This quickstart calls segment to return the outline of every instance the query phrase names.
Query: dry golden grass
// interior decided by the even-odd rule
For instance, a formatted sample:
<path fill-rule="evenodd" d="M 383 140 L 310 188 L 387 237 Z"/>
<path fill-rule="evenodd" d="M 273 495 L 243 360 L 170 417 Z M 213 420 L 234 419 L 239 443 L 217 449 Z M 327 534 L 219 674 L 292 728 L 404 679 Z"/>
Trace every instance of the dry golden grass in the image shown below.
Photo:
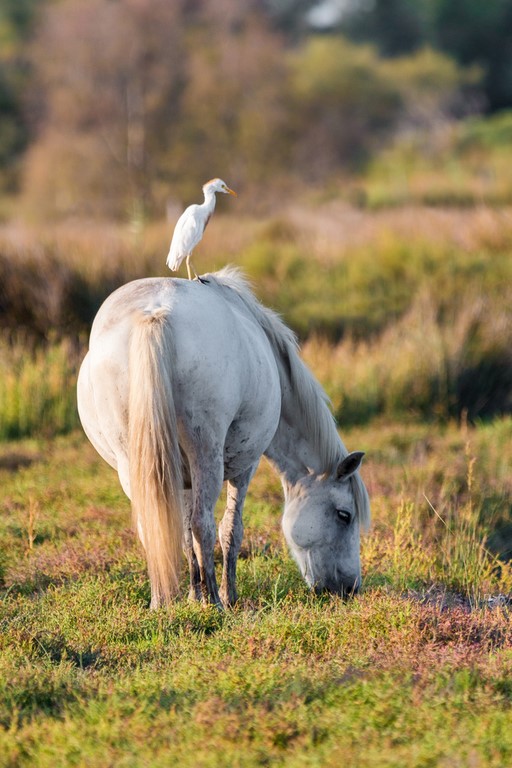
<path fill-rule="evenodd" d="M 512 301 L 512 209 L 460 211 L 416 208 L 369 213 L 336 202 L 284 204 L 271 219 L 217 211 L 193 257 L 200 273 L 234 262 L 250 275 L 259 298 L 282 313 L 305 341 L 304 353 L 333 400 L 335 412 L 344 424 L 361 422 L 375 415 L 419 414 L 430 419 L 457 416 L 467 409 L 471 418 L 511 411 L 512 367 L 510 305 Z M 80 347 L 101 301 L 118 286 L 134 278 L 170 274 L 165 263 L 172 225 L 164 221 L 144 225 L 141 221 L 124 226 L 89 221 L 36 229 L 13 224 L 0 230 L 0 319 L 7 333 L 1 344 L 7 368 L 19 371 L 26 347 L 43 343 L 71 336 Z M 4 401 L 21 403 L 21 394 L 5 394 Z M 31 376 L 28 356 L 20 382 Z M 19 385 L 6 378 L 3 387 L 12 390 Z M 43 365 L 42 358 L 32 371 L 35 377 Z M 69 378 L 68 395 L 72 391 L 74 373 Z"/>

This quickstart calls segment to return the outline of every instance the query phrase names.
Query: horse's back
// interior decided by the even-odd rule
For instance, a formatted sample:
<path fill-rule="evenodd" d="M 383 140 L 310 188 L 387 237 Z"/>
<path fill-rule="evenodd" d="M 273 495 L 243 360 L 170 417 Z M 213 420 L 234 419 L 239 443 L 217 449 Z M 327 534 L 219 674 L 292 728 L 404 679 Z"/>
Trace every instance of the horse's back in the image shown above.
<path fill-rule="evenodd" d="M 108 297 L 98 312 L 92 328 L 88 363 L 98 420 L 102 422 L 102 430 L 117 455 L 127 441 L 128 422 L 129 368 L 130 338 L 134 325 L 142 315 L 162 309 L 166 312 L 166 332 L 171 335 L 173 396 L 180 426 L 191 437 L 201 434 L 201 442 L 213 441 L 224 450 L 228 475 L 264 451 L 274 434 L 280 416 L 280 393 L 279 376 L 272 348 L 264 332 L 233 296 L 232 303 L 214 285 L 172 278 L 150 278 L 127 283 Z M 84 423 L 88 433 L 94 429 Z"/>
<path fill-rule="evenodd" d="M 90 347 L 93 359 L 98 355 L 103 361 L 108 358 L 110 366 L 117 365 L 119 374 L 127 369 L 130 335 L 138 316 L 163 308 L 167 314 L 168 331 L 171 335 L 174 354 L 174 384 L 186 390 L 189 398 L 215 396 L 220 400 L 258 398 L 258 387 L 263 382 L 271 395 L 278 381 L 277 369 L 271 346 L 261 328 L 234 300 L 232 304 L 213 287 L 194 281 L 170 278 L 151 278 L 131 282 L 117 290 L 104 302 L 95 319 L 92 329 Z"/>

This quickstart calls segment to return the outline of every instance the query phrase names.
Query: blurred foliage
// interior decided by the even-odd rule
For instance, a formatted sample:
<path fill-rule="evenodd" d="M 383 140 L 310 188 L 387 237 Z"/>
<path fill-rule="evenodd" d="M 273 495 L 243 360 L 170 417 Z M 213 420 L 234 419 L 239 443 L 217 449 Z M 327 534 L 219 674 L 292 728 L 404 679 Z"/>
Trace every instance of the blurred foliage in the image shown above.
<path fill-rule="evenodd" d="M 512 7 L 508 0 L 494 0 L 490 3 L 485 0 L 437 0 L 433 5 L 433 18 L 435 26 L 435 32 L 440 48 L 448 52 L 464 65 L 478 63 L 485 71 L 484 91 L 487 98 L 488 106 L 492 111 L 512 106 L 512 49 L 510 42 L 512 31 Z"/>
<path fill-rule="evenodd" d="M 389 131 L 397 121 L 402 105 L 401 94 L 395 83 L 382 71 L 378 57 L 372 48 L 353 46 L 341 38 L 311 38 L 291 59 L 292 78 L 291 85 L 297 117 L 295 142 L 299 168 L 306 178 L 310 176 L 323 177 L 335 168 L 346 167 L 358 168 L 385 132 Z"/>
<path fill-rule="evenodd" d="M 159 174 L 156 162 L 172 140 L 173 118 L 184 75 L 184 42 L 180 27 L 184 3 L 156 0 L 149 5 L 135 0 L 119 3 L 97 0 L 70 2 L 64 1 L 48 7 L 39 27 L 31 52 L 35 75 L 32 102 L 38 121 L 38 138 L 29 155 L 24 183 L 30 204 L 41 213 L 87 213 L 100 211 L 107 216 L 127 214 L 129 205 L 148 205 L 150 177 L 158 184 Z M 52 49 L 52 57 L 45 55 Z"/>
<path fill-rule="evenodd" d="M 31 33 L 36 10 L 45 0 L 3 0 L 0 4 L 0 192 L 12 192 L 16 187 L 18 176 L 18 162 L 29 141 L 29 131 L 23 108 L 23 95 L 30 75 L 26 53 L 26 42 Z"/>
<path fill-rule="evenodd" d="M 12 182 L 20 155 L 26 148 L 22 177 L 24 213 L 36 218 L 91 215 L 124 218 L 144 216 L 181 206 L 198 195 L 196 191 L 208 176 L 225 175 L 234 187 L 278 188 L 284 180 L 306 183 L 365 170 L 365 163 L 405 129 L 429 130 L 437 121 L 452 119 L 478 105 L 478 81 L 486 72 L 461 68 L 446 56 L 416 45 L 398 58 L 383 58 L 377 47 L 354 45 L 338 34 L 313 35 L 306 21 L 313 2 L 201 1 L 132 0 L 116 3 L 107 0 L 25 0 L 20 4 L 6 2 L 0 32 L 12 43 L 0 73 L 0 100 L 4 106 L 0 123 L 0 165 L 6 182 L 6 167 L 13 163 Z"/>
<path fill-rule="evenodd" d="M 253 281 L 260 300 L 276 309 L 306 343 L 305 355 L 330 395 L 336 412 L 343 423 L 360 423 L 380 414 L 392 418 L 410 413 L 429 419 L 447 419 L 465 414 L 472 420 L 512 412 L 512 369 L 510 304 L 512 300 L 512 226 L 505 212 L 457 213 L 440 212 L 423 223 L 426 209 L 414 211 L 407 226 L 393 211 L 386 212 L 375 232 L 375 214 L 362 214 L 352 228 L 360 242 L 339 244 L 334 231 L 328 250 L 320 237 L 338 222 L 339 208 L 329 214 L 321 210 L 244 223 L 244 237 L 233 244 L 232 254 L 224 253 L 233 229 L 228 216 L 218 216 L 209 233 L 210 254 L 198 250 L 196 268 L 218 267 L 233 258 Z M 165 274 L 162 232 L 142 232 L 136 237 L 122 228 L 61 228 L 20 233 L 6 231 L 0 234 L 0 317 L 6 346 L 9 338 L 16 349 L 21 331 L 28 350 L 83 339 L 103 299 L 120 285 L 138 277 Z M 22 374 L 30 381 L 37 376 L 30 367 Z M 16 371 L 20 352 L 10 367 Z M 16 403 L 18 389 L 9 397 Z"/>
<path fill-rule="evenodd" d="M 486 118 L 474 117 L 452 124 L 438 125 L 428 132 L 422 131 L 404 133 L 369 163 L 364 178 L 359 187 L 359 204 L 374 208 L 413 202 L 439 206 L 472 206 L 483 203 L 492 206 L 509 204 L 512 198 L 512 112 L 506 111 Z"/>
<path fill-rule="evenodd" d="M 496 296 L 496 307 L 507 308 L 501 289 L 512 282 L 512 266 L 509 254 L 510 242 L 506 233 L 493 242 L 482 241 L 470 250 L 418 236 L 402 237 L 383 231 L 367 245 L 357 246 L 327 264 L 307 250 L 296 233 L 295 240 L 281 241 L 277 224 L 278 220 L 274 220 L 271 227 L 264 228 L 259 237 L 241 252 L 237 262 L 254 278 L 263 301 L 277 307 L 303 339 L 315 332 L 334 341 L 345 335 L 358 339 L 371 338 L 409 311 L 418 295 L 426 291 L 434 297 L 439 316 L 463 309 L 470 297 L 475 300 L 481 295 Z"/>
<path fill-rule="evenodd" d="M 508 0 L 377 0 L 370 2 L 351 0 L 347 3 L 339 4 L 342 11 L 327 28 L 340 30 L 353 40 L 359 42 L 371 42 L 377 46 L 382 55 L 392 57 L 410 53 L 426 45 L 430 45 L 448 54 L 464 66 L 476 64 L 485 72 L 483 87 L 486 109 L 492 111 L 512 106 L 512 50 L 509 42 L 512 31 L 512 7 Z"/>
<path fill-rule="evenodd" d="M 376 45 L 384 56 L 394 56 L 412 52 L 425 44 L 428 38 L 428 30 L 430 25 L 429 8 L 433 4 L 427 0 L 373 0 L 373 2 L 353 2 L 346 3 L 346 12 L 339 16 L 339 26 L 355 41 L 370 41 Z"/>
<path fill-rule="evenodd" d="M 484 148 L 495 149 L 503 147 L 509 148 L 512 144 L 512 111 L 504 111 L 486 119 L 474 118 L 465 122 L 461 127 L 459 143 L 460 150 L 475 146 Z"/>
<path fill-rule="evenodd" d="M 127 0 L 123 4 L 102 0 L 63 1 L 48 8 L 32 47 L 37 93 L 33 101 L 39 105 L 39 128 L 36 141 L 28 156 L 24 181 L 25 199 L 33 214 L 96 214 L 127 217 L 135 209 L 164 211 L 173 186 L 175 195 L 187 197 L 209 176 L 226 175 L 234 186 L 243 178 L 258 182 L 268 175 L 270 167 L 283 166 L 284 131 L 282 102 L 284 67 L 280 42 L 258 11 L 250 12 L 230 0 L 221 4 L 154 1 Z M 49 47 L 54 53 L 51 58 L 44 56 Z"/>

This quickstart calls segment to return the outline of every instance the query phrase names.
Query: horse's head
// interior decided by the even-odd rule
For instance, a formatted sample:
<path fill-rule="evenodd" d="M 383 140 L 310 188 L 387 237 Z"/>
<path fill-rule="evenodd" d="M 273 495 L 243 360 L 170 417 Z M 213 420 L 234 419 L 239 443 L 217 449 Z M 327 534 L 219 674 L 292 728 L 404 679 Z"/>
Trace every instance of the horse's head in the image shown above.
<path fill-rule="evenodd" d="M 364 453 L 354 452 L 345 457 L 339 464 L 335 473 L 329 477 L 311 474 L 299 480 L 289 492 L 285 506 L 282 524 L 285 538 L 306 582 L 317 591 L 327 591 L 345 596 L 349 596 L 357 592 L 361 583 L 360 556 L 360 524 L 367 521 L 369 511 L 366 492 L 361 480 L 355 474 L 359 467 Z"/>

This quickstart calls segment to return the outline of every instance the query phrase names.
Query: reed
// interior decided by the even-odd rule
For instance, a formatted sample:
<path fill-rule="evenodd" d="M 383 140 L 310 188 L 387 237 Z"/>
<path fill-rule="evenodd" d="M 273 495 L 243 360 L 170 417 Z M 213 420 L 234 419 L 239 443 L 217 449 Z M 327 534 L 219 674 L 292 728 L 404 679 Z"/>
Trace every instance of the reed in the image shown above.
<path fill-rule="evenodd" d="M 280 312 L 304 342 L 304 356 L 330 394 L 336 415 L 344 425 L 362 423 L 376 416 L 445 419 L 467 412 L 471 420 L 512 411 L 512 353 L 510 349 L 512 284 L 512 220 L 507 211 L 476 210 L 471 216 L 463 212 L 411 209 L 370 215 L 335 203 L 288 207 L 269 219 L 216 215 L 193 261 L 201 273 L 234 261 L 249 275 L 261 300 Z M 75 425 L 74 388 L 81 344 L 68 339 L 84 338 L 103 299 L 118 286 L 136 278 L 169 274 L 164 262 L 172 227 L 163 221 L 134 227 L 104 224 L 63 224 L 52 230 L 9 226 L 0 231 L 0 323 L 5 334 L 0 341 L 0 355 L 6 372 L 0 385 L 0 436 L 26 435 L 33 431 L 63 432 Z"/>
<path fill-rule="evenodd" d="M 335 342 L 348 335 L 358 339 L 369 339 L 405 315 L 424 292 L 435 296 L 440 311 L 447 313 L 481 299 L 501 309 L 510 298 L 503 286 L 512 284 L 512 266 L 509 256 L 512 239 L 512 219 L 506 210 L 495 212 L 480 210 L 470 213 L 413 209 L 371 215 L 337 203 L 305 207 L 298 204 L 283 209 L 270 219 L 216 215 L 193 259 L 200 272 L 218 269 L 230 262 L 239 265 L 250 277 L 261 300 L 279 311 L 304 340 L 316 332 Z M 171 275 L 164 263 L 173 226 L 162 221 L 137 227 L 103 224 L 60 225 L 50 230 L 6 227 L 0 231 L 0 324 L 8 329 L 24 328 L 44 339 L 52 332 L 62 335 L 87 330 L 102 300 L 118 286 L 135 278 Z"/>
<path fill-rule="evenodd" d="M 472 420 L 512 411 L 512 358 L 509 341 L 512 330 L 512 320 L 504 302 L 501 306 L 479 297 L 469 298 L 467 306 L 444 310 L 437 297 L 427 292 L 419 295 L 407 313 L 374 339 L 360 340 L 349 337 L 336 344 L 317 338 L 308 339 L 303 349 L 305 359 L 316 372 L 331 397 L 336 415 L 342 425 L 362 423 L 378 415 L 389 417 L 418 416 L 431 420 L 447 419 L 467 413 Z"/>
<path fill-rule="evenodd" d="M 78 418 L 75 393 L 78 364 L 81 354 L 76 345 L 69 340 L 60 341 L 31 350 L 23 336 L 19 337 L 15 342 L 9 341 L 4 336 L 0 338 L 0 358 L 3 374 L 0 378 L 0 440 L 19 438 L 31 435 L 53 435 L 70 431 L 78 425 Z"/>

